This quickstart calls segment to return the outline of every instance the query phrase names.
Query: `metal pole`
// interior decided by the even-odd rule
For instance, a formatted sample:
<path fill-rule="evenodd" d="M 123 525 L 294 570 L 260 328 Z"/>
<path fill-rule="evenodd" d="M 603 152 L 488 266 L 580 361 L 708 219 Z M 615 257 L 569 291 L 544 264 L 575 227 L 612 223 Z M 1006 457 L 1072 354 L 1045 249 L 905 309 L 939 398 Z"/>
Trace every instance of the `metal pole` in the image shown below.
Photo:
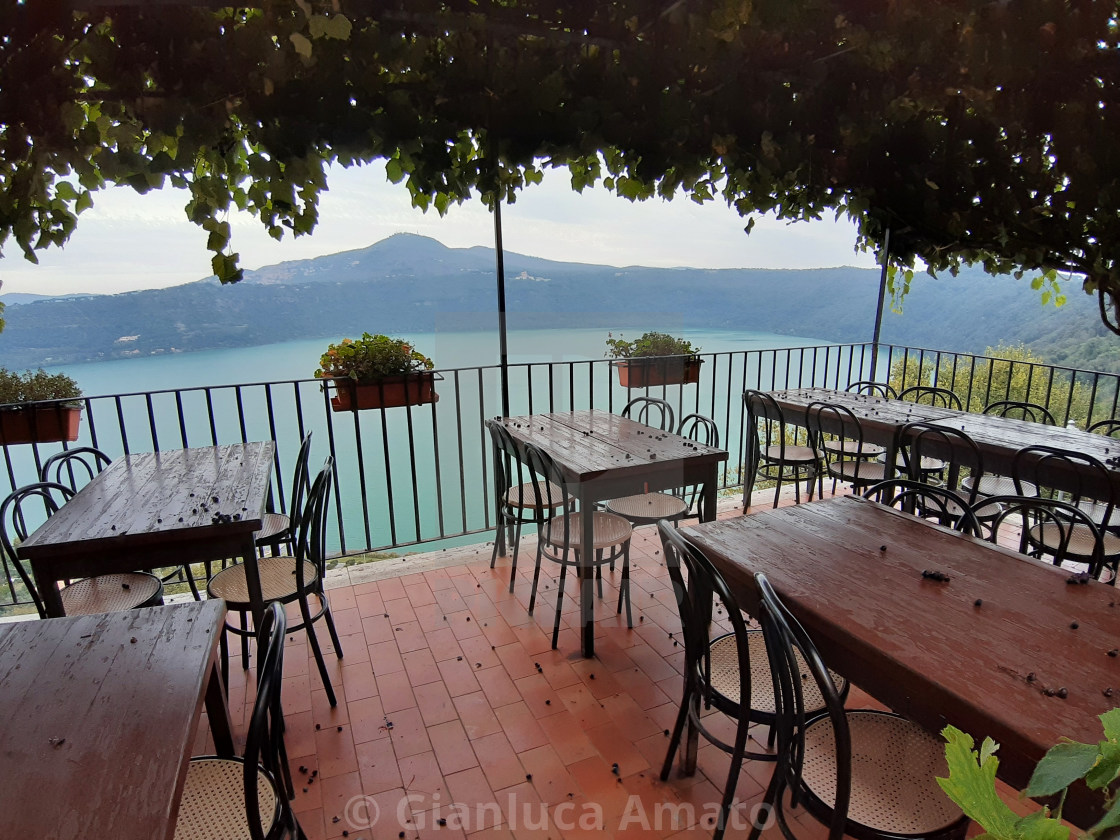
<path fill-rule="evenodd" d="M 884 306 L 884 302 L 887 286 L 889 257 L 890 251 L 890 227 L 885 230 L 884 244 L 880 252 L 881 273 L 873 336 L 873 353 L 871 367 L 871 381 L 877 381 L 877 370 L 880 338 Z"/>
<path fill-rule="evenodd" d="M 501 209 L 501 200 L 496 198 L 493 209 L 495 245 L 497 292 L 499 328 L 500 370 L 500 382 L 502 402 L 502 416 L 506 417 L 510 415 L 509 396 L 507 326 L 504 263 L 504 252 L 502 234 Z"/>

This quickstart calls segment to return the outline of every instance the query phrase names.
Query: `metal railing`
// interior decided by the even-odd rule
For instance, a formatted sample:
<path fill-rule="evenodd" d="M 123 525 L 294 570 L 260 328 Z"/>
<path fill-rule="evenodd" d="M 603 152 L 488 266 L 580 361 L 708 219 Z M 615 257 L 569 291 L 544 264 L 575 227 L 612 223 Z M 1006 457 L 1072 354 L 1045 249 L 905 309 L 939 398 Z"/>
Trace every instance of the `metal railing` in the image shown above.
<path fill-rule="evenodd" d="M 490 448 L 483 421 L 500 413 L 499 369 L 490 366 L 443 370 L 436 403 L 385 410 L 334 412 L 319 380 L 299 380 L 141 392 L 85 397 L 80 436 L 71 446 L 93 445 L 115 458 L 125 453 L 268 439 L 278 441 L 272 488 L 274 509 L 285 511 L 291 474 L 302 437 L 312 431 L 312 467 L 331 454 L 337 471 L 331 517 L 330 550 L 341 555 L 480 542 L 495 527 Z M 694 411 L 714 418 L 730 456 L 720 475 L 720 490 L 741 487 L 745 426 L 742 391 L 815 386 L 840 388 L 871 375 L 872 344 L 851 344 L 705 354 L 699 384 L 630 390 L 617 385 L 608 360 L 513 364 L 509 369 L 511 414 L 516 415 L 590 408 L 619 412 L 630 397 L 648 393 L 670 400 L 680 417 Z M 1119 392 L 1117 375 L 939 351 L 880 345 L 877 371 L 900 388 L 916 384 L 935 384 L 954 389 L 972 411 L 999 399 L 1026 399 L 1047 406 L 1061 422 L 1085 423 L 1115 415 Z M 36 480 L 43 462 L 64 444 L 27 444 L 1 448 L 0 499 L 15 488 Z M 26 601 L 9 558 L 1 558 L 0 606 Z"/>

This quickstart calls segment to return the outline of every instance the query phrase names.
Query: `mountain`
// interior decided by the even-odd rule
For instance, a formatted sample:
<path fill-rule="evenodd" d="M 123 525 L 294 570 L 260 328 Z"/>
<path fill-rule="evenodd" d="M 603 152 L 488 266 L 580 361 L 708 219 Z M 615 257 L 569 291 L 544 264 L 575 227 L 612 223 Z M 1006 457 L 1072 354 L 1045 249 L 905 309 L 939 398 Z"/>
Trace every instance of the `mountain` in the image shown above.
<path fill-rule="evenodd" d="M 497 329 L 494 254 L 488 247 L 452 249 L 424 236 L 398 234 L 366 248 L 248 271 L 242 283 L 222 287 L 213 278 L 175 287 L 120 294 L 10 302 L 5 313 L 7 325 L 0 337 L 0 363 L 10 368 L 271 343 L 284 340 L 384 332 Z M 768 331 L 846 343 L 871 340 L 879 271 L 847 267 L 801 270 L 618 267 L 553 261 L 506 252 L 505 261 L 509 328 L 592 327 L 636 329 L 666 325 Z M 1120 343 L 1099 324 L 1095 302 L 1075 288 L 1066 307 L 1044 309 L 1027 282 L 975 272 L 951 278 L 916 277 L 901 316 L 889 312 L 884 316 L 883 342 L 978 353 L 1003 341 L 1028 343 L 1050 361 L 1093 360 L 1093 367 L 1120 370 Z"/>

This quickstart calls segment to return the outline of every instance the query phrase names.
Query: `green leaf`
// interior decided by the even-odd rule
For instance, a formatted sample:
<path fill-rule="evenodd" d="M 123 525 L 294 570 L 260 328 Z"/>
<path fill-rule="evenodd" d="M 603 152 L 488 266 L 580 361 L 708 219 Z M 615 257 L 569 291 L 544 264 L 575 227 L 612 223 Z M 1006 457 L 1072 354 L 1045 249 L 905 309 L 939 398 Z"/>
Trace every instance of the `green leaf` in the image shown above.
<path fill-rule="evenodd" d="M 1120 741 L 1120 708 L 1115 708 L 1104 713 L 1099 716 L 1104 732 L 1105 738 L 1111 741 Z"/>
<path fill-rule="evenodd" d="M 1070 840 L 1070 829 L 1059 820 L 1050 818 L 1045 810 L 1040 810 L 1016 821 L 1014 829 L 1016 836 L 1028 840 Z"/>
<path fill-rule="evenodd" d="M 1099 744 L 1099 757 L 1095 765 L 1085 775 L 1085 782 L 1092 789 L 1103 789 L 1112 784 L 1120 774 L 1120 744 L 1114 741 L 1104 741 Z"/>
<path fill-rule="evenodd" d="M 325 36 L 339 40 L 349 40 L 352 29 L 352 25 L 348 18 L 342 14 L 337 14 L 328 20 L 324 29 Z"/>
<path fill-rule="evenodd" d="M 1120 798 L 1119 796 L 1098 823 L 1091 828 L 1088 834 L 1089 836 L 1098 837 L 1104 830 L 1120 826 Z"/>
<path fill-rule="evenodd" d="M 75 212 L 79 213 L 94 206 L 93 205 L 92 191 L 86 190 L 79 195 L 75 204 Z"/>
<path fill-rule="evenodd" d="M 312 54 L 312 42 L 306 37 L 298 32 L 294 32 L 289 35 L 289 39 L 293 45 L 298 54 L 307 58 L 310 58 Z"/>
<path fill-rule="evenodd" d="M 1071 741 L 1058 744 L 1051 748 L 1037 764 L 1024 794 L 1031 797 L 1046 796 L 1060 792 L 1076 780 L 1082 778 L 1095 764 L 1100 754 L 1097 745 L 1080 743 Z"/>
<path fill-rule="evenodd" d="M 1008 838 L 1014 836 L 1015 825 L 1018 818 L 996 793 L 994 784 L 998 763 L 994 753 L 997 746 L 990 738 L 986 738 L 981 749 L 982 760 L 978 760 L 973 738 L 969 735 L 950 725 L 941 732 L 946 741 L 946 758 L 949 771 L 948 778 L 936 778 L 938 784 L 969 818 L 980 824 L 987 832 L 1001 838 Z"/>

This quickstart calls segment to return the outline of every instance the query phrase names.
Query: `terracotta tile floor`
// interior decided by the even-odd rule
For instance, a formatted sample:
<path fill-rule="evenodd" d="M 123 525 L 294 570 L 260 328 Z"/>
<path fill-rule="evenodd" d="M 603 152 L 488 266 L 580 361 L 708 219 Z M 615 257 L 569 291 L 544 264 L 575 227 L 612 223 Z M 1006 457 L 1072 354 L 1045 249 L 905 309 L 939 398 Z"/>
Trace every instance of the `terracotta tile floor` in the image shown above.
<path fill-rule="evenodd" d="M 631 551 L 634 630 L 615 611 L 619 573 L 604 574 L 604 599 L 596 605 L 596 658 L 579 657 L 578 602 L 569 581 L 558 650 L 549 647 L 557 584 L 546 562 L 535 617 L 527 614 L 534 549 L 522 547 L 514 593 L 508 593 L 509 558 L 489 569 L 490 545 L 481 546 L 454 565 L 430 567 L 431 556 L 415 556 L 391 571 L 405 574 L 332 588 L 329 594 L 345 657 L 337 660 L 324 627 L 318 624 L 339 705 L 330 708 L 302 632 L 289 637 L 283 685 L 288 751 L 296 786 L 295 810 L 310 840 L 390 838 L 549 838 L 563 840 L 590 837 L 708 838 L 727 774 L 728 756 L 701 740 L 697 774 L 682 778 L 676 767 L 667 783 L 658 779 L 678 705 L 684 654 L 674 637 L 680 626 L 655 527 L 637 528 Z M 738 783 L 736 818 L 726 837 L 746 837 L 751 809 L 760 802 L 773 765 L 747 761 Z M 252 699 L 252 675 L 233 660 L 228 697 L 236 731 L 243 733 Z M 803 813 L 796 820 L 807 840 L 827 835 L 821 824 Z M 876 706 L 872 698 L 853 688 L 852 706 Z M 755 503 L 769 507 L 771 497 L 760 493 Z M 780 837 L 775 827 L 763 836 Z M 738 515 L 737 506 L 720 515 Z"/>

